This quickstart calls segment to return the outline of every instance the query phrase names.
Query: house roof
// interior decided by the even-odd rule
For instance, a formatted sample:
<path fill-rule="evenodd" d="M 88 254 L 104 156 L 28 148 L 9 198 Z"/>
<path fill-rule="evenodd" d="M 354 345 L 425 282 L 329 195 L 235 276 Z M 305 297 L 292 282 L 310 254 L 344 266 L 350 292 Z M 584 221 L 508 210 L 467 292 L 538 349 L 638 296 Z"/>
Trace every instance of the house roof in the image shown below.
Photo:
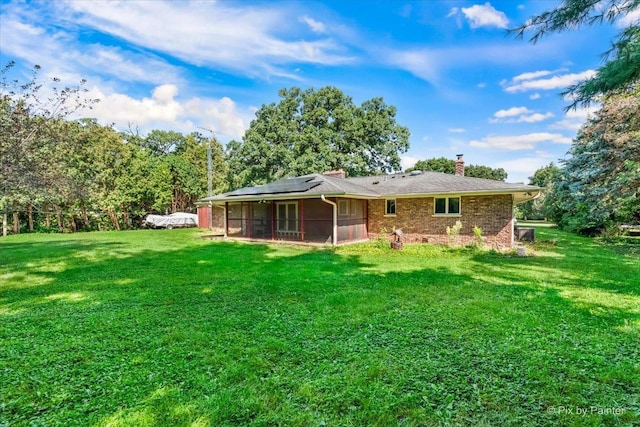
<path fill-rule="evenodd" d="M 202 203 L 212 202 L 217 203 L 236 201 L 246 201 L 282 199 L 317 198 L 323 195 L 330 197 L 338 196 L 371 199 L 395 197 L 423 197 L 441 195 L 515 194 L 517 202 L 533 199 L 541 188 L 523 184 L 468 177 L 434 172 L 417 172 L 364 177 L 342 178 L 318 174 L 313 174 L 292 178 L 286 178 L 263 185 L 245 188 L 202 199 Z"/>
<path fill-rule="evenodd" d="M 541 190 L 537 187 L 518 183 L 509 183 L 501 181 L 477 178 L 434 172 L 414 171 L 416 172 L 369 177 L 355 177 L 349 179 L 355 184 L 374 189 L 380 196 L 406 196 L 452 194 L 479 193 L 502 193 L 525 192 L 536 192 Z"/>

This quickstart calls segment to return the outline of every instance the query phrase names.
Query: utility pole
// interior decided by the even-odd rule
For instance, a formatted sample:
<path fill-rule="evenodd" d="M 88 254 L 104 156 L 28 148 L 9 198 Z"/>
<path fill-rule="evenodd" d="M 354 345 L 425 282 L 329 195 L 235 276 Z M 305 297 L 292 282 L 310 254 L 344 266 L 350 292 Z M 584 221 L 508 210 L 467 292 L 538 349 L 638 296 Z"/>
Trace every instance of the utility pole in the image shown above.
<path fill-rule="evenodd" d="M 208 197 L 211 197 L 213 195 L 212 170 L 212 154 L 211 139 L 208 140 L 207 151 L 207 161 L 208 183 Z"/>
<path fill-rule="evenodd" d="M 208 190 L 207 197 L 213 197 L 213 176 L 212 153 L 212 146 L 211 144 L 212 140 L 215 136 L 215 131 L 211 129 L 201 127 L 199 128 L 207 131 L 211 133 L 211 137 L 207 141 L 207 170 L 208 186 Z M 211 228 L 213 225 L 213 220 L 212 207 L 209 203 L 209 227 Z"/>

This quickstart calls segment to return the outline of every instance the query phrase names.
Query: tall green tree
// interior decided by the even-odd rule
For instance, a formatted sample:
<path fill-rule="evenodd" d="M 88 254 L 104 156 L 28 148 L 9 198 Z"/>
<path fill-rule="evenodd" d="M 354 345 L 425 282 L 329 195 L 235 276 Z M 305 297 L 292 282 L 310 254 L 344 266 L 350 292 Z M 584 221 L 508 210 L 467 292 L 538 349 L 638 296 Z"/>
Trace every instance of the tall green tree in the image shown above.
<path fill-rule="evenodd" d="M 142 147 L 150 151 L 151 154 L 157 156 L 167 155 L 180 149 L 186 142 L 186 138 L 182 133 L 174 131 L 156 130 L 152 130 L 145 138 L 140 140 Z"/>
<path fill-rule="evenodd" d="M 433 158 L 422 160 L 417 161 L 413 167 L 406 169 L 406 172 L 410 172 L 415 170 L 426 171 L 430 171 L 451 174 L 455 174 L 455 161 L 444 157 L 440 157 L 438 158 Z"/>
<path fill-rule="evenodd" d="M 198 193 L 194 192 L 192 196 L 193 203 L 198 199 L 204 196 L 208 190 L 208 156 L 207 151 L 211 149 L 211 172 L 212 190 L 213 194 L 218 194 L 226 191 L 228 188 L 227 178 L 228 174 L 228 166 L 223 145 L 213 136 L 207 138 L 198 132 L 194 132 L 186 136 L 185 143 L 175 152 L 197 168 L 199 179 Z M 190 207 L 194 209 L 194 204 Z"/>
<path fill-rule="evenodd" d="M 541 220 L 549 217 L 546 208 L 547 193 L 552 191 L 552 187 L 557 180 L 561 172 L 560 168 L 552 162 L 548 165 L 536 170 L 533 176 L 529 178 L 529 184 L 543 188 L 539 195 L 536 199 L 528 201 L 517 206 L 518 209 L 517 214 L 518 218 L 528 220 Z"/>
<path fill-rule="evenodd" d="M 351 99 L 337 88 L 328 86 L 318 90 L 293 88 L 279 90 L 280 102 L 262 106 L 256 113 L 256 118 L 252 121 L 241 142 L 233 141 L 228 144 L 231 183 L 233 187 L 260 184 L 280 178 L 343 168 L 349 176 L 358 176 L 400 169 L 400 153 L 406 152 L 409 146 L 409 132 L 407 128 L 396 124 L 396 108 L 388 105 L 380 97 L 365 101 L 358 108 Z"/>
<path fill-rule="evenodd" d="M 499 181 L 505 181 L 508 176 L 507 172 L 502 168 L 492 168 L 487 166 L 479 165 L 474 165 L 472 164 L 465 167 L 465 176 L 472 177 L 494 180 Z"/>
<path fill-rule="evenodd" d="M 120 198 L 120 203 L 118 207 L 123 226 L 135 228 L 146 214 L 150 212 L 163 212 L 171 204 L 173 192 L 171 168 L 161 159 L 152 155 L 147 151 L 135 147 L 128 147 L 123 150 L 127 155 L 123 168 L 116 178 L 114 191 Z"/>
<path fill-rule="evenodd" d="M 185 135 L 175 131 L 152 130 L 145 138 L 134 135 L 128 135 L 127 138 L 136 146 L 153 158 L 163 163 L 169 172 L 169 177 L 167 181 L 171 188 L 172 194 L 170 201 L 161 209 L 155 208 L 156 211 L 194 211 L 196 201 L 208 194 L 208 150 L 210 145 L 212 156 L 212 189 L 214 193 L 220 193 L 226 191 L 228 187 L 226 180 L 228 173 L 228 169 L 223 146 L 213 137 L 208 139 L 198 132 Z"/>
<path fill-rule="evenodd" d="M 39 79 L 40 66 L 34 65 L 30 79 L 25 82 L 11 75 L 16 64 L 10 61 L 0 72 L 0 210 L 2 210 L 2 221 L 3 235 L 7 234 L 7 214 L 10 208 L 14 211 L 14 230 L 18 230 L 18 212 L 26 204 L 45 193 L 47 188 L 59 188 L 51 185 L 45 178 L 55 175 L 61 176 L 60 171 L 52 170 L 60 164 L 51 160 L 57 144 L 65 140 L 68 135 L 61 131 L 65 129 L 59 121 L 80 109 L 91 106 L 94 101 L 84 98 L 85 90 L 82 86 L 86 83 L 83 79 L 78 85 L 61 87 L 61 81 L 56 78 L 46 86 L 50 93 L 46 96 L 42 95 L 43 84 Z"/>
<path fill-rule="evenodd" d="M 635 93 L 627 94 L 610 95 L 605 98 L 602 108 L 581 129 L 573 143 L 563 169 L 554 183 L 546 205 L 552 217 L 561 227 L 586 234 L 595 234 L 604 229 L 625 222 L 640 223 L 640 87 Z"/>
<path fill-rule="evenodd" d="M 441 172 L 442 173 L 455 174 L 455 160 L 450 159 L 443 157 L 438 158 L 433 158 L 419 161 L 412 167 L 407 169 L 406 172 L 410 172 L 415 170 Z M 467 165 L 465 168 L 465 176 L 479 178 L 501 181 L 505 181 L 508 175 L 503 168 L 492 168 L 487 166 L 477 165 Z"/>
<path fill-rule="evenodd" d="M 90 182 L 92 198 L 92 203 L 96 210 L 107 215 L 112 228 L 118 230 L 124 226 L 122 215 L 124 209 L 129 203 L 129 199 L 121 183 L 122 177 L 127 175 L 134 152 L 138 147 L 128 144 L 124 144 L 121 135 L 112 128 L 98 125 L 95 121 L 86 126 L 78 137 L 86 147 L 90 147 L 91 171 L 93 178 Z"/>
<path fill-rule="evenodd" d="M 640 79 L 640 22 L 636 19 L 620 31 L 610 50 L 604 55 L 607 59 L 604 64 L 598 69 L 596 75 L 589 79 L 570 86 L 563 95 L 571 95 L 572 102 L 568 108 L 574 108 L 579 105 L 587 105 L 597 100 L 603 95 L 623 91 L 632 91 Z M 612 23 L 640 9 L 640 0 L 565 0 L 556 8 L 531 18 L 521 26 L 510 31 L 520 37 L 531 32 L 530 40 L 534 43 L 544 36 L 549 33 L 572 30 L 584 25 L 590 25 L 602 23 Z"/>

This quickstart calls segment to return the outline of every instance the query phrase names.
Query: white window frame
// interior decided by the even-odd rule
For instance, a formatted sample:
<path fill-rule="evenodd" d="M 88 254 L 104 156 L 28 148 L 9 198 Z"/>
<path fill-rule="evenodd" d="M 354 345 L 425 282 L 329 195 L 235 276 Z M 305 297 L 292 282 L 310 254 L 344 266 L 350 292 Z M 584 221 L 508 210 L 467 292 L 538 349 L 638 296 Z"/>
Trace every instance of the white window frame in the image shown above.
<path fill-rule="evenodd" d="M 289 201 L 285 202 L 276 202 L 276 216 L 277 232 L 298 232 L 299 220 L 299 210 L 297 201 Z M 289 218 L 289 205 L 295 205 L 295 218 Z M 285 218 L 280 218 L 280 206 L 285 205 Z M 280 221 L 284 219 L 285 223 L 286 229 L 282 229 L 280 226 Z M 289 229 L 293 225 L 293 229 Z"/>
<path fill-rule="evenodd" d="M 451 197 L 447 196 L 445 197 L 434 197 L 433 208 L 434 216 L 461 216 L 462 210 L 461 196 L 453 196 Z M 458 199 L 458 212 L 453 213 L 449 212 L 449 199 Z M 445 200 L 445 213 L 440 212 L 436 212 L 436 200 L 443 199 Z"/>
<path fill-rule="evenodd" d="M 397 199 L 393 198 L 389 198 L 391 199 L 385 199 L 385 212 L 384 216 L 396 216 L 397 214 Z M 392 213 L 389 212 L 389 202 L 393 202 L 394 212 Z"/>

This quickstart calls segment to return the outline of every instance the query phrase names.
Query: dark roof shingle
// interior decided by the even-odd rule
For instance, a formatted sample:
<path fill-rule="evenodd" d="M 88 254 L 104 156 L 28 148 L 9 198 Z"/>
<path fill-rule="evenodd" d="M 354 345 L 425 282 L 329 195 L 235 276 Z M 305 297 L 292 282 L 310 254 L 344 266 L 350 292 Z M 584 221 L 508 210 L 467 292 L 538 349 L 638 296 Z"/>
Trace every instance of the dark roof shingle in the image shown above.
<path fill-rule="evenodd" d="M 378 176 L 349 178 L 352 182 L 361 186 L 374 189 L 380 196 L 399 195 L 422 195 L 456 193 L 489 192 L 505 192 L 538 191 L 538 188 L 529 185 L 477 178 L 434 172 L 418 172 L 412 173 L 406 173 Z"/>
<path fill-rule="evenodd" d="M 299 177 L 282 179 L 262 186 L 248 187 L 203 199 L 202 202 L 213 201 L 253 200 L 281 198 L 286 199 L 303 198 L 326 196 L 345 196 L 367 198 L 410 196 L 422 196 L 448 194 L 462 194 L 466 193 L 483 194 L 537 193 L 540 189 L 537 187 L 523 184 L 460 176 L 435 172 L 423 172 L 419 172 L 362 177 L 342 178 L 317 174 L 312 174 Z"/>

